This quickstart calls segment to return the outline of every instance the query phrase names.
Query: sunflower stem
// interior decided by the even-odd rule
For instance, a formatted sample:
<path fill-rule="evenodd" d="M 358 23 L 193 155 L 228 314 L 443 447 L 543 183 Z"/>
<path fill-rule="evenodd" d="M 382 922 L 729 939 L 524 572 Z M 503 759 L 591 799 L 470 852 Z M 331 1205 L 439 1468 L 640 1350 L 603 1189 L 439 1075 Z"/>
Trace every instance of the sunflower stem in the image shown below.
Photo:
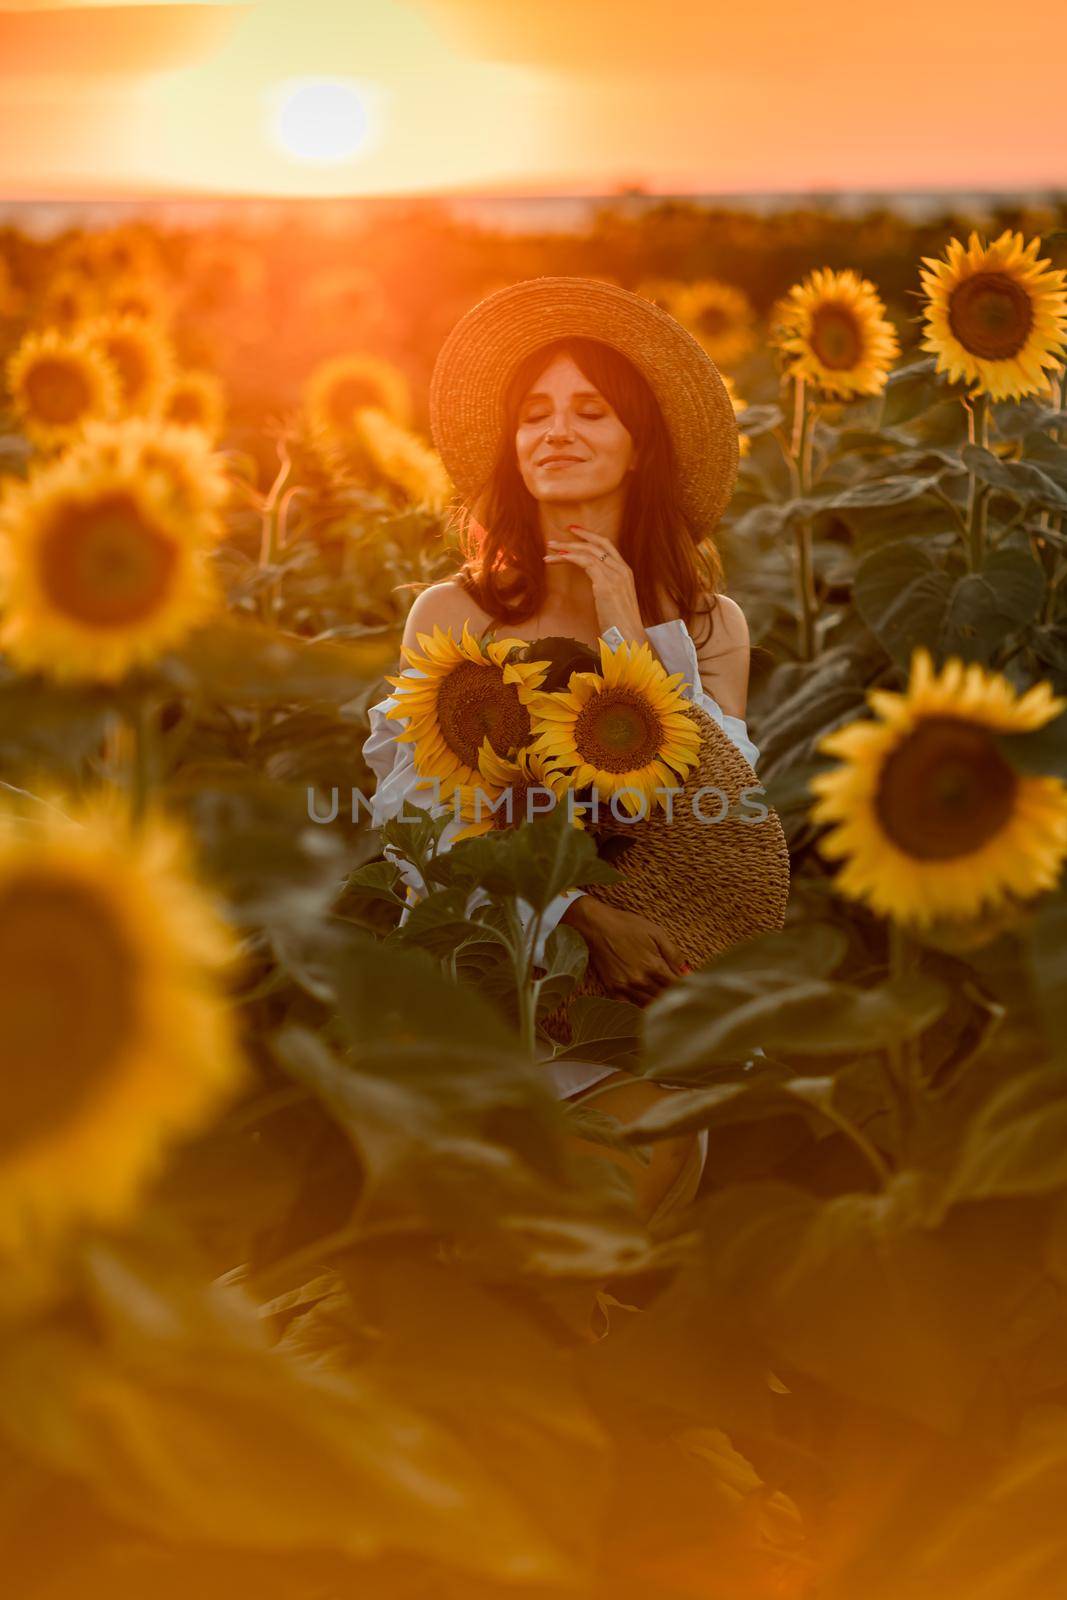
<path fill-rule="evenodd" d="M 980 571 L 984 561 L 988 496 L 986 487 L 972 470 L 969 476 L 967 516 L 968 554 L 969 567 L 972 572 Z M 968 418 L 968 443 L 988 450 L 988 397 L 982 392 L 964 401 Z"/>
<path fill-rule="evenodd" d="M 136 698 L 130 713 L 131 747 L 130 782 L 130 810 L 133 823 L 139 825 L 145 814 L 155 775 L 155 750 L 156 708 L 154 702 L 145 694 Z"/>
<path fill-rule="evenodd" d="M 283 513 L 282 496 L 292 470 L 292 460 L 284 443 L 279 445 L 281 462 L 278 473 L 263 503 L 259 565 L 261 574 L 276 565 L 279 555 Z M 275 617 L 280 597 L 280 585 L 273 581 L 264 583 L 260 592 L 260 612 L 263 621 L 272 621 Z"/>
<path fill-rule="evenodd" d="M 887 1083 L 893 1100 L 901 1151 L 910 1130 L 915 1097 L 922 1087 L 921 1057 L 915 1040 L 897 1038 L 887 1046 Z M 888 933 L 889 957 L 889 975 L 892 980 L 904 978 L 915 970 L 918 958 L 918 948 L 900 922 L 890 921 Z"/>
<path fill-rule="evenodd" d="M 804 518 L 794 525 L 795 571 L 797 600 L 798 656 L 802 661 L 812 661 L 815 655 L 815 628 L 817 609 L 814 580 L 813 543 L 813 528 L 810 518 Z M 805 497 L 811 489 L 815 412 L 807 403 L 804 378 L 797 375 L 794 379 L 794 407 L 791 446 L 799 495 Z"/>
<path fill-rule="evenodd" d="M 1040 532 L 1059 533 L 1063 519 L 1049 509 L 1044 509 L 1038 520 L 1039 534 L 1030 536 L 1034 556 L 1041 564 L 1046 576 L 1046 586 L 1040 621 L 1047 625 L 1054 619 L 1059 559 L 1054 548 L 1050 551 L 1046 540 L 1041 539 Z M 1067 403 L 1067 369 L 1062 368 L 1050 375 L 1051 404 L 1055 410 L 1062 411 Z M 1065 431 L 1057 426 L 1049 430 L 1052 441 L 1059 444 L 1065 442 Z"/>
<path fill-rule="evenodd" d="M 523 928 L 515 901 L 509 898 L 506 902 L 508 925 L 513 947 L 519 1034 L 525 1048 L 532 1058 L 535 1052 L 536 1036 L 536 1016 L 539 984 L 534 981 L 532 973 L 532 952 L 536 945 L 541 920 L 538 914 L 529 933 Z"/>

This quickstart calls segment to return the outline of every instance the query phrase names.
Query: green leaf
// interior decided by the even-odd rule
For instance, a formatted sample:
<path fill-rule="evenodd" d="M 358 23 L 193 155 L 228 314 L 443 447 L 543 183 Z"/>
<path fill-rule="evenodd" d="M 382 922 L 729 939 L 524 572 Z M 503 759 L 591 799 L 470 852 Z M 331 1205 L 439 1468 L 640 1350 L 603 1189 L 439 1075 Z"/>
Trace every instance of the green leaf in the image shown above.
<path fill-rule="evenodd" d="M 454 872 L 468 882 L 484 887 L 491 895 L 512 895 L 524 901 L 535 911 L 543 911 L 556 896 L 570 888 L 618 881 L 621 874 L 598 856 L 595 842 L 587 830 L 575 828 L 567 819 L 566 805 L 558 805 L 550 813 L 511 829 L 496 830 L 492 834 L 459 841 L 449 853 Z"/>
<path fill-rule="evenodd" d="M 1034 1272 L 1018 1243 L 1019 1216 L 976 1207 L 953 1217 L 937 1231 L 924 1223 L 928 1188 L 918 1174 L 903 1172 L 883 1194 L 848 1193 L 826 1201 L 777 1183 L 735 1187 L 707 1200 L 700 1219 L 710 1289 L 764 1347 L 771 1363 L 785 1362 L 827 1388 L 831 1394 L 869 1409 L 887 1409 L 941 1431 L 957 1431 L 992 1375 L 1007 1316 Z"/>
<path fill-rule="evenodd" d="M 550 1247 L 556 1272 L 584 1275 L 593 1260 L 604 1277 L 625 1268 L 640 1245 L 640 1231 L 617 1186 L 617 1167 L 579 1154 L 566 1142 L 567 1116 L 538 1062 L 490 1043 L 474 1027 L 448 1030 L 443 1018 L 438 1038 L 430 1038 L 427 1018 L 405 1038 L 390 1018 L 386 1039 L 374 1039 L 344 1063 L 310 1030 L 288 1026 L 270 1042 L 280 1064 L 292 1077 L 313 1091 L 352 1143 L 366 1174 L 357 1218 L 360 1227 L 401 1226 L 459 1238 L 484 1268 L 516 1278 L 536 1270 Z"/>
<path fill-rule="evenodd" d="M 863 509 L 898 505 L 918 499 L 929 492 L 939 481 L 943 473 L 937 472 L 923 476 L 910 474 L 880 478 L 855 485 L 836 494 L 829 504 L 834 509 Z"/>
<path fill-rule="evenodd" d="M 738 428 L 750 438 L 757 438 L 781 425 L 783 421 L 783 413 L 780 406 L 772 404 L 749 405 L 738 416 Z"/>
<path fill-rule="evenodd" d="M 936 1600 L 940 1595 L 967 1595 L 979 1600 L 1022 1600 L 1053 1595 L 1063 1579 L 1063 1505 L 1067 1484 L 1067 1407 L 1047 1401 L 1013 1413 L 1004 1446 L 991 1457 L 980 1452 L 977 1464 L 984 1469 L 981 1481 L 972 1481 L 941 1519 L 932 1537 L 929 1528 L 927 1493 L 917 1519 L 924 1533 L 921 1556 L 923 1581 L 916 1600 Z M 891 1600 L 900 1590 L 894 1581 L 875 1600 Z"/>
<path fill-rule="evenodd" d="M 460 1050 L 465 1040 L 477 1041 L 478 1050 L 497 1050 L 510 1057 L 519 1046 L 515 1035 L 498 1012 L 468 986 L 454 983 L 443 974 L 439 962 L 422 949 L 380 942 L 353 929 L 336 959 L 335 985 L 339 1000 L 339 1018 L 357 1052 L 365 1052 L 403 1041 Z"/>
<path fill-rule="evenodd" d="M 935 373 L 936 361 L 932 356 L 922 358 L 907 365 L 899 367 L 889 374 L 883 394 L 881 425 L 884 429 L 895 428 L 919 415 L 944 398 L 944 386 Z"/>
<path fill-rule="evenodd" d="M 1017 402 L 1003 402 L 998 405 L 996 415 L 997 433 L 1004 439 L 1020 438 L 1030 434 L 1058 429 L 1067 430 L 1067 412 L 1051 409 L 1033 397 Z"/>
<path fill-rule="evenodd" d="M 726 1064 L 742 1061 L 758 1047 L 786 1058 L 811 1054 L 834 1054 L 874 1048 L 917 1036 L 943 1012 L 950 998 L 943 984 L 921 975 L 896 978 L 866 989 L 818 975 L 820 930 L 816 931 L 810 965 L 805 966 L 805 953 L 790 941 L 804 936 L 789 929 L 790 943 L 785 935 L 764 936 L 728 952 L 712 964 L 671 987 L 647 1008 L 645 1038 L 651 1069 L 646 1075 L 669 1082 L 700 1080 Z M 779 959 L 773 940 L 781 940 Z"/>
<path fill-rule="evenodd" d="M 1037 905 L 1030 920 L 1026 938 L 1026 951 L 1045 1039 L 1061 1070 L 1067 1068 L 1067 894 L 1061 884 L 1056 893 L 1045 896 Z M 1061 776 L 1067 776 L 1066 763 Z"/>
<path fill-rule="evenodd" d="M 402 875 L 394 860 L 376 860 L 367 863 L 349 874 L 346 880 L 346 893 L 352 895 L 357 899 L 380 900 L 393 905 L 398 897 L 402 898 Z"/>
<path fill-rule="evenodd" d="M 406 1391 L 402 1373 L 351 1362 L 329 1366 L 274 1349 L 254 1304 L 241 1293 L 180 1276 L 168 1241 L 153 1240 L 153 1248 L 98 1243 L 85 1251 L 86 1308 L 79 1318 L 29 1329 L 0 1348 L 5 1431 L 29 1457 L 84 1485 L 111 1515 L 140 1533 L 168 1543 L 272 1551 L 340 1552 L 360 1562 L 400 1552 L 501 1582 L 563 1584 L 575 1581 L 574 1555 L 533 1521 L 526 1506 L 458 1419 L 430 1406 L 424 1378 L 417 1403 Z M 576 1409 L 569 1442 L 572 1449 L 596 1436 Z"/>
<path fill-rule="evenodd" d="M 341 833 L 331 826 L 315 823 L 309 818 L 307 790 L 261 779 L 237 760 L 216 764 L 208 773 L 196 767 L 183 768 L 168 783 L 168 797 L 182 809 L 199 844 L 205 875 L 225 892 L 231 917 L 241 926 L 318 925 L 342 889 L 351 857 Z"/>
<path fill-rule="evenodd" d="M 466 909 L 470 893 L 466 886 L 457 886 L 432 891 L 413 904 L 406 921 L 391 937 L 398 944 L 417 946 L 439 956 L 449 955 L 469 937 L 471 930 L 471 920 Z"/>
<path fill-rule="evenodd" d="M 914 647 L 938 640 L 954 587 L 919 540 L 907 539 L 876 548 L 861 561 L 856 570 L 853 592 L 856 606 L 867 624 L 897 663 L 908 667 Z"/>
<path fill-rule="evenodd" d="M 959 1157 L 946 1189 L 949 1202 L 997 1197 L 1046 1194 L 1067 1189 L 1067 1076 L 1060 1068 L 1042 1068 L 1011 1079 L 992 1095 L 972 1119 L 963 1137 Z"/>
<path fill-rule="evenodd" d="M 343 643 L 310 641 L 231 613 L 193 632 L 187 643 L 161 660 L 157 671 L 178 693 L 196 693 L 213 702 L 255 704 L 298 702 L 338 705 L 354 699 L 370 683 L 376 681 L 397 662 L 397 642 L 394 633 Z"/>
<path fill-rule="evenodd" d="M 0 657 L 0 754 L 7 779 L 14 777 L 14 769 L 38 767 L 43 757 L 51 770 L 73 771 L 99 748 L 110 721 L 116 720 L 115 695 L 92 688 L 74 688 L 52 683 L 40 676 L 19 676 Z"/>
<path fill-rule="evenodd" d="M 588 960 L 588 948 L 586 942 L 573 928 L 561 922 L 552 931 L 545 943 L 545 972 L 538 985 L 538 1017 L 554 1010 L 565 1001 L 586 971 Z"/>
<path fill-rule="evenodd" d="M 962 659 L 990 663 L 1012 629 L 1029 623 L 1040 614 L 1047 586 L 1043 570 L 1028 551 L 1016 548 L 1002 548 L 991 551 L 980 572 L 966 575 L 957 582 L 952 592 L 939 639 L 941 652 L 959 655 Z"/>
<path fill-rule="evenodd" d="M 1067 488 L 1040 467 L 1029 461 L 1003 461 L 991 452 L 975 445 L 966 445 L 961 455 L 965 465 L 979 480 L 1013 496 L 1021 502 L 1059 510 L 1067 509 Z"/>
<path fill-rule="evenodd" d="M 656 1104 L 627 1126 L 627 1137 L 634 1142 L 671 1137 L 705 1128 L 721 1127 L 794 1112 L 806 1116 L 816 1128 L 825 1125 L 818 1108 L 832 1103 L 834 1079 L 830 1077 L 804 1078 L 790 1076 L 780 1069 L 770 1069 L 739 1082 L 714 1085 L 705 1089 L 681 1090 Z"/>
<path fill-rule="evenodd" d="M 642 1023 L 642 1009 L 628 1001 L 590 995 L 580 995 L 572 999 L 568 1011 L 571 1033 L 571 1044 L 555 1051 L 552 1060 L 564 1062 L 578 1061 L 628 1066 L 638 1053 Z"/>

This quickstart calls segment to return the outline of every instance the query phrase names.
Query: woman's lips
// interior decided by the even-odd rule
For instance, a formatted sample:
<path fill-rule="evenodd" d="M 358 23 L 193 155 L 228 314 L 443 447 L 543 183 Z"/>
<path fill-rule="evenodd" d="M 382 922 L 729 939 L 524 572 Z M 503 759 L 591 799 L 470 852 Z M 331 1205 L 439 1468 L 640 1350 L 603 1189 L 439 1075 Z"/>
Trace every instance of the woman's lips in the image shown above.
<path fill-rule="evenodd" d="M 542 467 L 563 467 L 581 463 L 581 458 L 569 457 L 551 457 L 545 459 L 540 463 Z"/>

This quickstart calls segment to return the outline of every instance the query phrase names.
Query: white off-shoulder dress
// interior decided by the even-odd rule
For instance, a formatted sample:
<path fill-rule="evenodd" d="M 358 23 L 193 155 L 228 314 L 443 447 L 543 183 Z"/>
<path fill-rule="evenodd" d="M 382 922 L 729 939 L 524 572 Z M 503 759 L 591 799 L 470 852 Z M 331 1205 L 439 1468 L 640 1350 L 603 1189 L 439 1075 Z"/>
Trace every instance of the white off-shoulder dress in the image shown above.
<path fill-rule="evenodd" d="M 363 746 L 364 759 L 377 778 L 371 802 L 371 822 L 376 828 L 400 813 L 406 803 L 438 814 L 451 809 L 446 805 L 434 807 L 431 793 L 415 793 L 418 778 L 413 765 L 413 745 L 396 741 L 400 723 L 386 714 L 399 703 L 391 694 L 369 708 L 370 732 Z M 748 736 L 746 720 L 726 714 L 701 684 L 695 643 L 682 618 L 646 626 L 648 641 L 669 674 L 684 672 L 680 692 L 699 706 L 717 723 L 755 769 L 760 752 Z M 587 1063 L 545 1063 L 560 1099 L 579 1095 L 615 1071 L 613 1067 Z M 543 966 L 545 942 L 572 901 L 584 891 L 573 887 L 554 898 L 543 913 L 534 963 Z M 401 925 L 406 921 L 411 906 L 426 890 L 418 869 L 386 845 L 384 854 L 398 865 L 407 888 L 408 902 L 400 916 Z M 453 817 L 442 831 L 439 848 L 446 850 L 465 823 Z M 619 628 L 612 626 L 600 636 L 613 649 L 625 642 Z M 467 905 L 468 914 L 489 898 L 484 890 L 473 889 Z M 700 1133 L 698 1178 L 706 1159 L 707 1131 Z M 517 907 L 525 923 L 533 919 L 533 908 L 520 900 Z M 406 667 L 403 676 L 425 676 L 416 668 Z"/>

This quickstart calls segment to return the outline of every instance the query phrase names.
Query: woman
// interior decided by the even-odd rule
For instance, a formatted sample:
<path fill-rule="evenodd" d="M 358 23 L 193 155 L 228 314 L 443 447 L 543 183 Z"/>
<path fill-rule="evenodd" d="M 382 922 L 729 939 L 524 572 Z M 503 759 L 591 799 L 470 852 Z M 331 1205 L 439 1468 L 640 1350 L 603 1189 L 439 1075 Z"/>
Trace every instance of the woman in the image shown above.
<path fill-rule="evenodd" d="M 411 606 L 402 642 L 418 650 L 417 635 L 438 628 L 531 640 L 560 634 L 590 645 L 647 642 L 669 672 L 686 673 L 685 692 L 717 722 L 753 765 L 758 756 L 744 723 L 749 661 L 748 630 L 739 606 L 716 591 L 721 571 L 713 548 L 699 546 L 725 508 L 737 474 L 738 438 L 733 408 L 717 369 L 689 334 L 660 308 L 614 285 L 579 278 L 544 278 L 521 283 L 492 295 L 460 320 L 439 354 L 430 391 L 434 440 L 467 507 L 464 565 L 454 577 L 424 589 Z M 674 940 L 654 919 L 608 905 L 576 889 L 559 896 L 544 917 L 536 961 L 552 928 L 563 919 L 582 934 L 606 991 L 643 1006 L 685 970 Z M 656 1143 L 650 1164 L 590 1145 L 631 1172 L 643 1214 L 658 1216 L 691 1198 L 699 1181 L 707 1142 L 705 1134 Z M 395 814 L 404 802 L 430 804 L 415 794 L 411 746 L 396 744 L 392 696 L 372 707 L 364 756 L 376 775 L 375 822 Z M 621 1071 L 562 1064 L 550 1068 L 561 1097 L 595 1096 L 596 1108 L 627 1122 L 671 1091 Z M 410 896 L 423 888 L 413 868 L 406 868 Z M 445 848 L 460 824 L 448 824 L 442 842 Z"/>

